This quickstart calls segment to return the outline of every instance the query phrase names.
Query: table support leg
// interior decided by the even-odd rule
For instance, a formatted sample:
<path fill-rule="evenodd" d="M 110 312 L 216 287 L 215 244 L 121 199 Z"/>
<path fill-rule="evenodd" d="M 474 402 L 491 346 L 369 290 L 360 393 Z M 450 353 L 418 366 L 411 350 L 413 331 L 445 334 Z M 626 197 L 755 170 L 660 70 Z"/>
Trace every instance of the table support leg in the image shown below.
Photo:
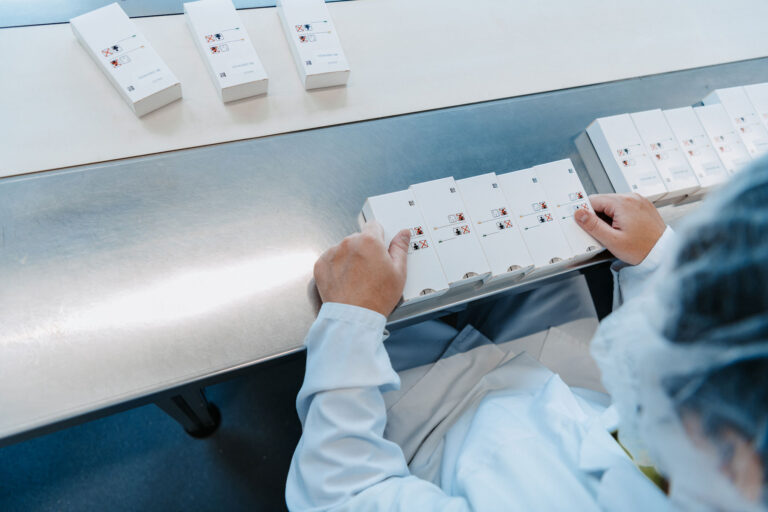
<path fill-rule="evenodd" d="M 217 407 L 206 399 L 203 389 L 191 389 L 174 396 L 157 401 L 155 404 L 180 424 L 190 436 L 197 438 L 204 438 L 214 433 L 221 421 L 221 416 Z"/>

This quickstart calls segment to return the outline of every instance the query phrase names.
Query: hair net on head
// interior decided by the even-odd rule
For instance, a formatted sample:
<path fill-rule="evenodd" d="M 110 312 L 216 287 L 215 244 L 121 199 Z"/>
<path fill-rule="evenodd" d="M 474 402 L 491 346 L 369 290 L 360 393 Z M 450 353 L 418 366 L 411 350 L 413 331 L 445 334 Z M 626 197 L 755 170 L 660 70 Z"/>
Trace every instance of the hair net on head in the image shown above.
<path fill-rule="evenodd" d="M 768 297 L 768 159 L 763 159 L 733 178 L 727 186 L 714 192 L 682 226 L 669 259 L 662 264 L 642 295 L 629 301 L 604 320 L 591 347 L 602 371 L 604 384 L 611 394 L 620 416 L 619 438 L 640 463 L 655 465 L 670 481 L 672 498 L 685 506 L 732 510 L 768 509 Z"/>

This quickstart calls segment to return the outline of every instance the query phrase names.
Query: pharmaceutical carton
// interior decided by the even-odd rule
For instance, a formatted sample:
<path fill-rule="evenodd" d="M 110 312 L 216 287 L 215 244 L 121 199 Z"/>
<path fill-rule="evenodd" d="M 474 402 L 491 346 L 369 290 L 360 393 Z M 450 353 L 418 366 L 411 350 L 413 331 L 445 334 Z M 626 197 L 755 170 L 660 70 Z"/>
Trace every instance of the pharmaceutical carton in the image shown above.
<path fill-rule="evenodd" d="M 575 260 L 582 261 L 591 258 L 604 249 L 601 244 L 579 226 L 576 222 L 574 216 L 575 212 L 581 209 L 586 210 L 592 210 L 591 203 L 570 159 L 565 159 L 536 166 L 533 169 L 546 194 L 548 205 L 554 213 L 557 221 L 570 247 Z"/>
<path fill-rule="evenodd" d="M 86 51 L 94 60 L 137 116 L 142 116 L 182 97 L 181 84 L 172 72 L 146 39 L 116 2 L 69 20 L 70 25 L 75 35 Z"/>
<path fill-rule="evenodd" d="M 333 22 L 331 18 L 324 0 L 277 0 L 277 9 L 292 54 L 305 89 L 311 89 L 346 84 L 350 73 L 350 69 Z"/>
<path fill-rule="evenodd" d="M 664 116 L 682 151 L 693 171 L 701 187 L 694 195 L 701 196 L 728 180 L 729 173 L 723 165 L 709 137 L 691 107 L 682 107 L 663 111 Z"/>
<path fill-rule="evenodd" d="M 511 208 L 498 183 L 496 174 L 492 172 L 456 181 L 457 186 L 476 234 L 491 269 L 491 280 L 495 281 L 504 279 L 521 277 L 525 273 L 533 269 L 534 264 L 520 233 L 517 222 L 513 217 Z"/>
<path fill-rule="evenodd" d="M 665 199 L 670 201 L 679 200 L 697 192 L 700 187 L 697 179 L 664 116 L 660 109 L 656 109 L 634 113 L 630 115 L 647 151 L 656 167 L 658 173 L 667 188 Z"/>
<path fill-rule="evenodd" d="M 629 114 L 622 114 L 597 119 L 587 127 L 587 133 L 614 188 L 617 193 L 637 193 L 655 202 L 666 196 L 667 190 L 654 165 L 641 139 Z"/>
<path fill-rule="evenodd" d="M 514 218 L 520 227 L 523 238 L 536 266 L 530 275 L 546 273 L 557 270 L 573 262 L 574 255 L 557 220 L 557 215 L 549 200 L 543 185 L 539 180 L 535 170 L 531 168 L 498 175 L 498 182 L 512 210 Z"/>
<path fill-rule="evenodd" d="M 768 153 L 768 131 L 754 107 L 743 87 L 732 87 L 730 88 L 718 89 L 712 92 L 702 100 L 705 105 L 717 103 L 722 105 L 751 157 L 756 158 Z"/>
<path fill-rule="evenodd" d="M 376 221 L 383 226 L 387 245 L 403 229 L 409 229 L 411 234 L 407 260 L 407 278 L 403 294 L 403 304 L 410 304 L 446 293 L 449 287 L 436 252 L 432 239 L 410 189 L 368 198 L 363 206 L 362 215 L 364 222 Z"/>
<path fill-rule="evenodd" d="M 268 77 L 246 30 L 231 0 L 202 0 L 183 4 L 185 17 L 195 43 L 205 63 L 215 87 L 223 102 L 227 102 L 266 93 L 268 85 Z"/>
<path fill-rule="evenodd" d="M 450 177 L 412 185 L 409 189 L 413 192 L 416 203 L 420 208 L 435 247 L 445 275 L 451 288 L 484 279 L 490 275 L 491 271 L 471 222 L 469 215 L 453 178 Z"/>
<path fill-rule="evenodd" d="M 768 83 L 758 83 L 760 84 L 755 84 L 744 86 L 744 89 L 752 105 L 766 128 L 768 128 Z"/>
<path fill-rule="evenodd" d="M 751 157 L 731 121 L 723 106 L 719 104 L 712 104 L 692 108 L 700 122 L 727 171 L 732 174 L 740 170 L 751 161 Z"/>

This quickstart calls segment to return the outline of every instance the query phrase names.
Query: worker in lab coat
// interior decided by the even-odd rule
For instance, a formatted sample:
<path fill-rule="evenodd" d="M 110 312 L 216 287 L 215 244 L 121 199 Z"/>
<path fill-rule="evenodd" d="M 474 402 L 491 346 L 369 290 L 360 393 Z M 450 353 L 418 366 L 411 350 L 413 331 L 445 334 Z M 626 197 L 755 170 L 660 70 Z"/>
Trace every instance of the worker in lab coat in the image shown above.
<path fill-rule="evenodd" d="M 581 277 L 557 282 L 520 297 L 506 299 L 459 314 L 453 325 L 436 322 L 395 331 L 387 342 L 386 317 L 397 304 L 404 284 L 408 236 L 404 231 L 387 246 L 379 226 L 372 224 L 322 255 L 315 267 L 315 279 L 324 304 L 306 339 L 306 377 L 296 401 L 304 432 L 293 457 L 285 495 L 290 510 L 530 511 L 535 510 L 765 510 L 768 448 L 768 161 L 761 161 L 706 201 L 677 234 L 668 229 L 652 205 L 638 196 L 593 195 L 593 208 L 611 218 L 610 224 L 583 210 L 576 221 L 621 260 L 613 264 L 615 310 L 598 328 L 588 291 Z M 638 466 L 651 464 L 670 481 L 668 496 Z M 618 428 L 621 446 L 611 434 Z"/>

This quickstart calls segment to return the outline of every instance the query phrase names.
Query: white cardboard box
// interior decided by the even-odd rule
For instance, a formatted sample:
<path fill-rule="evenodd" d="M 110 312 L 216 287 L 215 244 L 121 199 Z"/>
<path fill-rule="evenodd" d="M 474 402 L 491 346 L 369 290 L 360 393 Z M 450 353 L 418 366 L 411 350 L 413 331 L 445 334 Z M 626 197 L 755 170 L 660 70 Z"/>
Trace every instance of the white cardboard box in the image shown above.
<path fill-rule="evenodd" d="M 533 269 L 534 263 L 523 240 L 506 198 L 499 187 L 496 174 L 492 172 L 456 181 L 460 193 L 491 270 L 491 280 L 495 281 L 510 278 L 519 277 Z"/>
<path fill-rule="evenodd" d="M 728 172 L 723 165 L 701 123 L 691 107 L 683 107 L 662 111 L 684 154 L 695 174 L 701 187 L 696 195 L 702 195 L 728 180 Z"/>
<path fill-rule="evenodd" d="M 765 127 L 768 128 L 768 83 L 758 83 L 760 84 L 755 84 L 744 86 L 744 89 L 749 99 L 758 115 L 761 119 Z"/>
<path fill-rule="evenodd" d="M 203 0 L 184 3 L 185 17 L 193 38 L 205 62 L 217 91 L 223 102 L 227 102 L 266 93 L 268 85 L 268 77 L 246 30 L 231 0 Z"/>
<path fill-rule="evenodd" d="M 498 181 L 516 219 L 527 247 L 534 261 L 535 267 L 531 275 L 554 271 L 573 262 L 574 255 L 557 220 L 557 215 L 550 206 L 546 192 L 534 169 L 532 168 L 498 175 Z"/>
<path fill-rule="evenodd" d="M 415 200 L 421 211 L 436 249 L 445 275 L 450 286 L 453 287 L 484 279 L 489 276 L 491 271 L 473 227 L 460 193 L 453 178 L 450 177 L 411 185 Z"/>
<path fill-rule="evenodd" d="M 647 152 L 629 114 L 623 114 L 597 119 L 587 127 L 587 132 L 597 154 L 600 159 L 613 186 L 617 193 L 637 193 L 654 202 L 658 201 L 666 195 L 667 190 Z"/>
<path fill-rule="evenodd" d="M 756 158 L 768 153 L 768 131 L 742 86 L 714 90 L 701 101 L 706 105 L 720 103 L 724 108 L 751 157 Z"/>
<path fill-rule="evenodd" d="M 401 229 L 410 229 L 411 237 L 407 260 L 407 278 L 403 294 L 403 305 L 438 296 L 446 292 L 449 287 L 429 233 L 421 213 L 410 189 L 368 198 L 363 206 L 362 213 L 363 221 L 368 222 L 374 220 L 383 226 L 387 245 Z"/>
<path fill-rule="evenodd" d="M 305 89 L 311 89 L 346 84 L 350 73 L 350 69 L 335 28 L 324 0 L 277 0 L 277 8 L 288 43 Z"/>
<path fill-rule="evenodd" d="M 69 20 L 72 30 L 88 54 L 93 58 L 137 116 L 142 116 L 182 97 L 181 84 L 172 72 L 146 39 L 116 2 Z"/>
<path fill-rule="evenodd" d="M 645 146 L 645 150 L 650 154 L 658 172 L 667 189 L 667 194 L 664 199 L 674 201 L 696 193 L 700 187 L 697 179 L 682 151 L 660 108 L 629 114 Z"/>
<path fill-rule="evenodd" d="M 565 159 L 536 166 L 533 169 L 539 181 L 543 185 L 550 207 L 555 214 L 576 261 L 582 261 L 590 258 L 605 249 L 600 243 L 580 227 L 576 222 L 574 216 L 575 212 L 580 209 L 592 210 L 592 205 L 570 159 Z"/>
<path fill-rule="evenodd" d="M 693 108 L 700 122 L 727 171 L 732 174 L 740 170 L 751 161 L 751 157 L 722 105 L 717 103 Z"/>

